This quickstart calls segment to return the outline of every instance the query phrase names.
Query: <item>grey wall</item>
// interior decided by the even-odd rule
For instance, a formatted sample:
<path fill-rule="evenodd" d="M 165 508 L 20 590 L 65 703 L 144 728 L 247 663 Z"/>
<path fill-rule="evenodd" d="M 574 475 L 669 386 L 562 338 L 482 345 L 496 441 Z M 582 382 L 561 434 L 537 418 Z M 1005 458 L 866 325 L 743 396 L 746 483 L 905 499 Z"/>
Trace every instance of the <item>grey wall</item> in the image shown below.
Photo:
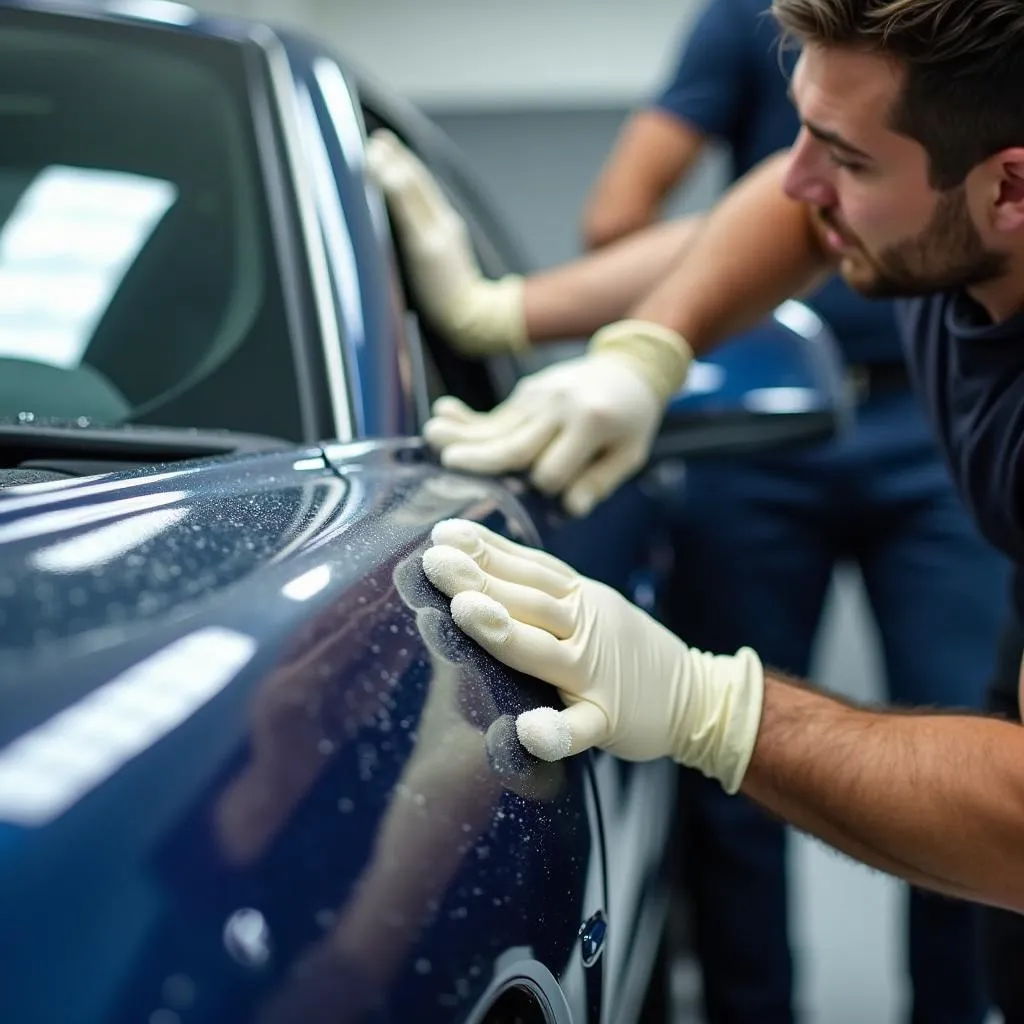
<path fill-rule="evenodd" d="M 615 4 L 559 0 L 359 0 L 197 0 L 204 10 L 268 19 L 311 32 L 421 106 L 442 104 L 469 110 L 533 107 L 557 108 L 627 103 L 652 90 L 669 69 L 674 43 L 708 0 L 637 0 Z"/>

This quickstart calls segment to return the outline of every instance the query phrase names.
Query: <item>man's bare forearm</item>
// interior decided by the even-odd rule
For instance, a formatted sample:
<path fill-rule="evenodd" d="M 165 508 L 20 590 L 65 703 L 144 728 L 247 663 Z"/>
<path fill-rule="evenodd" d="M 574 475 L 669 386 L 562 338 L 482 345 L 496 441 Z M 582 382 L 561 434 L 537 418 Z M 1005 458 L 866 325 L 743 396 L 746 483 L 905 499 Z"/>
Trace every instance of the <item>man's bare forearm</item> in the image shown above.
<path fill-rule="evenodd" d="M 701 231 L 664 278 L 630 312 L 630 316 L 669 326 L 683 335 L 698 355 L 734 334 L 756 325 L 782 302 L 805 291 L 832 272 L 832 263 L 813 228 L 807 207 L 788 199 L 782 189 L 788 154 L 782 153 L 765 161 L 737 183 L 708 216 Z"/>
<path fill-rule="evenodd" d="M 918 885 L 948 894 L 1024 912 L 1024 728 L 998 720 L 949 715 L 885 714 L 854 708 L 826 696 L 777 679 L 767 679 L 761 729 L 742 791 L 772 812 L 857 859 Z"/>
<path fill-rule="evenodd" d="M 666 197 L 688 174 L 696 162 L 705 144 L 702 134 L 678 117 L 656 108 L 638 112 L 629 118 L 618 138 L 612 153 L 603 168 L 586 205 L 583 226 L 584 246 L 591 250 L 609 245 L 653 223 Z"/>
<path fill-rule="evenodd" d="M 702 218 L 694 216 L 666 222 L 644 230 L 593 254 L 527 278 L 524 287 L 527 335 L 534 343 L 586 336 L 607 324 L 623 317 L 629 309 L 659 281 L 681 257 L 700 225 Z"/>

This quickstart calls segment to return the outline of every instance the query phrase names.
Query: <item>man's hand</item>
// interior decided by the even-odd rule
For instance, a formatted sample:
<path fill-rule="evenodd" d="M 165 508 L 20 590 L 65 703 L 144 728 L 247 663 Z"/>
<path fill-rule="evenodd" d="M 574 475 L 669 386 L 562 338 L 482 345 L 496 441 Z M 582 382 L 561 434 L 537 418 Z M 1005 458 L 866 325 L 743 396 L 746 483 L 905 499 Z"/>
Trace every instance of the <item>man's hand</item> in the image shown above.
<path fill-rule="evenodd" d="M 452 615 L 457 625 L 493 656 L 513 668 L 556 685 L 568 707 L 560 712 L 546 707 L 522 714 L 516 724 L 521 743 L 537 757 L 554 761 L 597 745 L 625 759 L 639 761 L 669 757 L 719 780 L 730 793 L 739 789 L 752 755 L 759 728 L 764 690 L 763 670 L 757 656 L 746 648 L 734 656 L 713 656 L 692 649 L 612 589 L 582 576 L 550 555 L 516 544 L 469 521 L 449 520 L 433 529 L 433 545 L 423 556 L 424 571 L 433 584 L 452 599 Z"/>
<path fill-rule="evenodd" d="M 475 413 L 453 398 L 440 399 L 423 433 L 428 443 L 440 452 L 445 466 L 464 471 L 495 474 L 529 469 L 532 483 L 547 494 L 564 494 L 564 504 L 571 514 L 583 516 L 645 464 L 667 401 L 682 385 L 691 357 L 685 341 L 674 332 L 654 324 L 626 320 L 602 329 L 593 337 L 587 356 L 557 364 L 523 379 L 505 402 L 488 414 Z"/>
<path fill-rule="evenodd" d="M 420 308 L 456 350 L 471 356 L 486 356 L 528 347 L 522 277 L 513 274 L 494 282 L 484 277 L 474 255 L 467 226 L 442 192 L 426 167 L 389 131 L 379 130 L 368 141 L 366 151 L 369 173 L 385 195 L 403 253 L 412 288 Z"/>

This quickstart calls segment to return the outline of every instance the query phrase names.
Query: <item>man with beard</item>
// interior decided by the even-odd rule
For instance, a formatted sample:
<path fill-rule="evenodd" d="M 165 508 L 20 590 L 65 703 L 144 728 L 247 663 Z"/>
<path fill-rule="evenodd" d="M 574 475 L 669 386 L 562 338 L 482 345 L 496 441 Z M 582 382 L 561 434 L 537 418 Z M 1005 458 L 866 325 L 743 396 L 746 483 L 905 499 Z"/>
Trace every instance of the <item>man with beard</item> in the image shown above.
<path fill-rule="evenodd" d="M 766 455 L 698 460 L 688 467 L 684 484 L 666 493 L 662 504 L 676 559 L 662 601 L 663 622 L 692 645 L 715 651 L 750 646 L 775 668 L 806 677 L 827 590 L 836 563 L 852 563 L 859 571 L 881 643 L 888 699 L 895 704 L 978 709 L 1005 602 L 1006 564 L 980 537 L 959 499 L 908 378 L 892 303 L 861 298 L 837 276 L 804 300 L 829 327 L 840 348 L 855 403 L 854 415 L 842 436 L 820 444 Z M 734 179 L 794 140 L 801 125 L 786 92 L 798 54 L 796 47 L 779 48 L 770 0 L 711 0 L 687 36 L 677 66 L 658 98 L 629 117 L 587 203 L 583 235 L 592 248 L 626 237 L 654 220 L 669 191 L 691 172 L 709 141 L 725 145 Z M 683 770 L 679 781 L 683 814 L 681 878 L 690 903 L 708 1024 L 789 1024 L 794 1020 L 792 962 L 788 940 L 786 828 L 742 795 L 731 796 L 700 774 Z M 910 888 L 906 915 L 908 968 L 914 1024 L 981 1024 L 987 1007 L 978 956 L 978 909 Z M 948 640 L 940 650 L 927 642 L 938 631 Z"/>
<path fill-rule="evenodd" d="M 1024 77 L 1015 58 L 1024 50 L 1024 12 L 1011 0 L 774 0 L 775 18 L 803 47 L 791 86 L 802 129 L 792 149 L 762 163 L 734 187 L 663 276 L 619 321 L 596 332 L 585 358 L 529 377 L 500 408 L 482 416 L 446 400 L 425 432 L 449 466 L 496 472 L 529 467 L 540 485 L 564 495 L 570 508 L 583 512 L 642 465 L 664 407 L 695 354 L 756 323 L 782 300 L 807 290 L 837 267 L 850 286 L 871 297 L 895 297 L 910 371 L 957 484 L 985 535 L 1020 565 L 1024 560 L 1024 201 L 1024 122 L 1019 103 Z M 457 525 L 440 529 L 427 572 L 452 596 L 459 623 L 498 658 L 559 685 L 570 707 L 520 722 L 520 737 L 538 756 L 559 757 L 597 744 L 631 759 L 670 756 L 861 859 L 935 891 L 1024 910 L 1024 737 L 1016 725 L 979 718 L 924 714 L 889 715 L 858 710 L 793 684 L 750 652 L 712 658 L 688 647 L 602 587 L 512 549 L 496 552 L 493 540 Z M 919 644 L 940 651 L 948 637 L 938 629 Z"/>

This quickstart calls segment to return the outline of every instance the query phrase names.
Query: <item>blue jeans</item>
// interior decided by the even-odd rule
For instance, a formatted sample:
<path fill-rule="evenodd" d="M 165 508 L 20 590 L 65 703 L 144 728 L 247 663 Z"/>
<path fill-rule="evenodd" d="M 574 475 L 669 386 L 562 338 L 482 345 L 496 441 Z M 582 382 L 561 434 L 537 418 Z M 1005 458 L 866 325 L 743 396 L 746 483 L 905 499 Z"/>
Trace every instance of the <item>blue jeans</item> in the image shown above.
<path fill-rule="evenodd" d="M 902 705 L 981 708 L 1007 598 L 1008 566 L 981 540 L 961 505 L 914 396 L 900 389 L 871 399 L 860 407 L 855 428 L 822 446 L 769 456 L 691 464 L 681 491 L 664 498 L 676 559 L 664 609 L 667 623 L 692 645 L 725 653 L 749 644 L 772 666 L 805 678 L 826 592 L 837 561 L 857 563 L 881 633 L 891 701 Z M 732 798 L 702 777 L 683 773 L 683 879 L 694 914 L 694 938 L 701 963 L 709 1024 L 787 1024 L 792 1021 L 792 970 L 786 914 L 785 830 L 744 798 Z M 986 1010 L 977 909 L 961 903 L 912 891 L 909 914 L 909 969 L 914 993 L 913 1024 L 980 1024 Z"/>

